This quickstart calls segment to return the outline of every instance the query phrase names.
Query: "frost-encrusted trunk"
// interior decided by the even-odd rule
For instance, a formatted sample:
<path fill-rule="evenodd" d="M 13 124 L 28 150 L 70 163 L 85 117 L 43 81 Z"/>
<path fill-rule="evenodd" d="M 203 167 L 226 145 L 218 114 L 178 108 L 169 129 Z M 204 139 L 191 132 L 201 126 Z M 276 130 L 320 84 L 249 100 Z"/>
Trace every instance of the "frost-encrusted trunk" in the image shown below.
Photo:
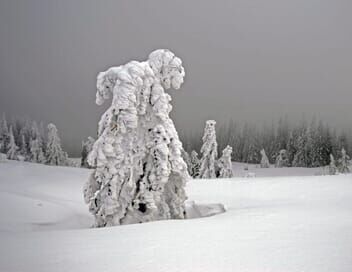
<path fill-rule="evenodd" d="M 202 157 L 200 163 L 200 170 L 199 177 L 202 178 L 216 178 L 216 172 L 215 165 L 217 158 L 217 147 L 216 134 L 215 127 L 216 121 L 212 120 L 208 120 L 206 123 L 202 140 L 203 140 L 203 144 L 201 149 Z"/>
<path fill-rule="evenodd" d="M 95 169 L 84 189 L 84 197 L 90 211 L 95 217 L 95 226 L 99 227 L 142 222 L 164 219 L 185 217 L 185 211 L 184 202 L 186 198 L 184 187 L 188 178 L 187 167 L 181 155 L 182 145 L 169 114 L 172 108 L 170 104 L 171 98 L 164 90 L 170 88 L 179 89 L 183 82 L 184 72 L 181 60 L 168 50 L 156 50 L 150 54 L 148 60 L 144 62 L 133 61 L 118 67 L 113 67 L 99 74 L 97 80 L 97 89 L 96 102 L 99 106 L 112 95 L 112 104 L 103 115 L 99 123 L 98 137 L 88 157 L 88 163 Z"/>

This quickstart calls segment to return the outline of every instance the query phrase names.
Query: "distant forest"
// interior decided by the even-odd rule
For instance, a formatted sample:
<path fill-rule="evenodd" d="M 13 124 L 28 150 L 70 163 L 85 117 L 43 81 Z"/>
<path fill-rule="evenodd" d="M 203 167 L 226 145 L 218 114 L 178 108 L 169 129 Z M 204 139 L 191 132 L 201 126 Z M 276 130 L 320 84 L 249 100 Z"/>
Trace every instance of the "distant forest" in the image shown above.
<path fill-rule="evenodd" d="M 348 154 L 352 154 L 352 130 L 347 131 L 345 130 L 338 131 L 322 121 L 313 117 L 309 122 L 303 117 L 301 121 L 294 124 L 286 117 L 280 119 L 269 126 L 265 125 L 259 126 L 246 123 L 241 125 L 232 120 L 224 124 L 218 125 L 216 129 L 217 133 L 218 151 L 219 155 L 228 144 L 233 148 L 232 159 L 234 161 L 249 163 L 259 163 L 261 159 L 260 151 L 264 149 L 269 159 L 270 163 L 274 163 L 281 150 L 285 150 L 289 166 L 306 167 L 316 167 L 328 165 L 330 162 L 330 153 L 335 157 L 341 156 L 341 151 L 343 147 Z M 189 153 L 194 150 L 199 153 L 202 143 L 202 133 L 189 134 L 183 133 L 180 137 L 185 150 Z"/>

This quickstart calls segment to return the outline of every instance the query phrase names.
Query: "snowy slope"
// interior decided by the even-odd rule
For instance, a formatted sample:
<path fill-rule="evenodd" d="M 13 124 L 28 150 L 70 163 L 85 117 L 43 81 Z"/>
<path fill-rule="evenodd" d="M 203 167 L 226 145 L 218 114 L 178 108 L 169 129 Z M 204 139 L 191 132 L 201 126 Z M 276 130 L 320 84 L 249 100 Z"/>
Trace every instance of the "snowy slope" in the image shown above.
<path fill-rule="evenodd" d="M 174 221 L 165 221 L 100 229 L 89 229 L 92 220 L 82 199 L 82 186 L 89 174 L 89 170 L 75 168 L 53 167 L 12 161 L 0 164 L 0 271 L 61 271 L 112 271 L 116 272 L 133 271 L 253 271 L 264 272 L 313 271 L 351 271 L 352 265 L 352 175 L 320 176 L 265 177 L 248 179 L 236 178 L 229 180 L 195 180 L 188 183 L 187 190 L 190 199 L 200 203 L 224 203 L 227 209 L 226 213 L 204 218 Z M 278 169 L 270 169 L 272 173 Z"/>

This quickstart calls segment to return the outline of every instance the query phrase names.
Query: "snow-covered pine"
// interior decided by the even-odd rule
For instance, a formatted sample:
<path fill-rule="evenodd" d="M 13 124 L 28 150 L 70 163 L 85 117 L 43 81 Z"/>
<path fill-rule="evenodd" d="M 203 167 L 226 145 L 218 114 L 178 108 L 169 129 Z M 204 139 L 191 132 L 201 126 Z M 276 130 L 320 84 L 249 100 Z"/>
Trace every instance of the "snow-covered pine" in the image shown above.
<path fill-rule="evenodd" d="M 22 134 L 21 136 L 21 140 L 18 153 L 25 159 L 23 160 L 29 160 L 30 156 L 28 147 L 26 142 L 25 135 Z"/>
<path fill-rule="evenodd" d="M 212 120 L 208 120 L 207 122 L 206 120 L 206 125 L 204 130 L 204 134 L 202 140 L 203 140 L 203 144 L 201 149 L 202 157 L 200 161 L 200 170 L 199 177 L 204 179 L 209 178 L 216 178 L 216 168 L 215 164 L 217 159 L 218 154 L 217 153 L 217 148 L 216 133 L 215 129 L 216 121 Z"/>
<path fill-rule="evenodd" d="M 55 125 L 51 123 L 47 125 L 48 131 L 47 138 L 46 153 L 46 163 L 50 165 L 59 165 L 64 166 L 68 164 L 68 158 L 67 153 L 63 151 L 61 145 L 61 141 L 58 135 L 58 131 Z"/>
<path fill-rule="evenodd" d="M 283 150 L 280 150 L 278 156 L 276 158 L 275 167 L 279 168 L 283 167 L 287 167 L 288 165 L 287 151 L 285 149 L 281 149 Z"/>
<path fill-rule="evenodd" d="M 190 157 L 191 163 L 190 175 L 194 178 L 198 177 L 199 175 L 200 165 L 200 161 L 198 157 L 198 153 L 194 150 L 193 150 Z"/>
<path fill-rule="evenodd" d="M 42 147 L 41 146 L 40 141 L 37 137 L 37 139 L 31 139 L 30 144 L 30 156 L 29 160 L 32 162 L 39 163 L 45 163 L 46 161 L 43 151 Z"/>
<path fill-rule="evenodd" d="M 338 173 L 338 171 L 335 161 L 334 157 L 331 153 L 330 156 L 330 162 L 328 170 L 329 170 L 329 175 L 334 175 Z"/>
<path fill-rule="evenodd" d="M 341 157 L 338 162 L 338 171 L 341 173 L 348 173 L 350 172 L 349 167 L 349 162 L 350 158 L 347 154 L 345 149 L 343 148 L 342 147 L 341 153 Z"/>
<path fill-rule="evenodd" d="M 94 144 L 95 140 L 94 138 L 89 136 L 86 141 L 83 141 L 82 143 L 81 160 L 81 167 L 89 168 L 90 167 L 88 163 L 88 156 L 92 149 Z"/>
<path fill-rule="evenodd" d="M 5 113 L 3 113 L 2 118 L 0 124 L 0 152 L 5 153 L 7 152 L 7 148 L 9 143 L 9 131 L 7 122 L 6 118 Z"/>
<path fill-rule="evenodd" d="M 12 126 L 10 126 L 9 133 L 9 141 L 7 149 L 7 159 L 13 160 L 17 160 L 18 158 L 18 149 L 19 149 L 15 142 L 15 139 L 13 133 Z"/>
<path fill-rule="evenodd" d="M 88 157 L 88 163 L 95 169 L 84 188 L 84 197 L 90 211 L 95 217 L 95 226 L 100 227 L 124 224 L 145 222 L 155 220 L 184 218 L 186 194 L 184 189 L 186 181 L 189 177 L 186 164 L 181 155 L 182 146 L 172 120 L 168 117 L 172 108 L 170 104 L 171 98 L 163 89 L 179 89 L 185 75 L 181 60 L 168 50 L 160 49 L 151 53 L 147 61 L 141 62 L 133 61 L 118 67 L 113 67 L 99 74 L 97 78 L 96 104 L 100 105 L 112 95 L 112 104 L 103 115 L 99 123 L 98 136 Z"/>
<path fill-rule="evenodd" d="M 231 178 L 233 177 L 233 173 L 231 157 L 232 153 L 232 147 L 228 145 L 225 148 L 222 152 L 222 156 L 221 157 L 218 161 L 218 166 L 220 170 L 219 174 L 219 178 Z"/>
<path fill-rule="evenodd" d="M 269 168 L 270 166 L 270 164 L 268 158 L 264 149 L 263 148 L 260 152 L 261 156 L 260 167 L 263 168 Z"/>

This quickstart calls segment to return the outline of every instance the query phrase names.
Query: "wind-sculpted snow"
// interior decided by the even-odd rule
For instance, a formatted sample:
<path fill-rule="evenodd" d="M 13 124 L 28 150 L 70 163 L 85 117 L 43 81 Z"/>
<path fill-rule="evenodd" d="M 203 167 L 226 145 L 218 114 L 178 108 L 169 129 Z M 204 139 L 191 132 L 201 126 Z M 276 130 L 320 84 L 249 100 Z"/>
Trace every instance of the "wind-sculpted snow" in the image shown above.
<path fill-rule="evenodd" d="M 90 212 L 95 216 L 95 226 L 99 227 L 133 223 L 138 223 L 163 219 L 179 219 L 185 217 L 184 203 L 186 196 L 184 189 L 188 176 L 187 167 L 181 156 L 182 145 L 169 114 L 172 108 L 170 104 L 171 98 L 169 94 L 165 93 L 165 89 L 179 89 L 185 75 L 181 60 L 168 50 L 156 50 L 150 54 L 147 61 L 143 62 L 132 61 L 119 67 L 113 67 L 99 74 L 97 78 L 96 104 L 100 105 L 111 96 L 112 104 L 103 115 L 99 123 L 98 137 L 88 157 L 88 163 L 95 169 L 84 189 L 84 197 L 89 207 Z"/>

